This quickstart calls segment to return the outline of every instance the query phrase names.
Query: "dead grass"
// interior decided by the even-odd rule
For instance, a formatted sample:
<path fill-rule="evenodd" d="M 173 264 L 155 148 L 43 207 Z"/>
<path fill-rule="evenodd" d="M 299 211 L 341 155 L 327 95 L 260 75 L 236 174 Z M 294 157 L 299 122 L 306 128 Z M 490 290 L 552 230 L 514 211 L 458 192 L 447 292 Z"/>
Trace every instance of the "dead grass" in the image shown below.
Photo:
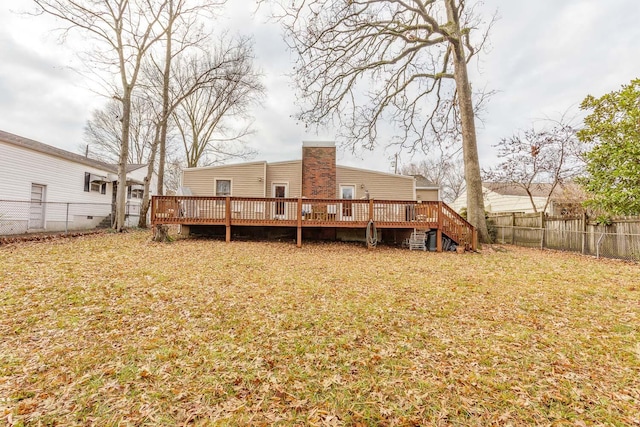
<path fill-rule="evenodd" d="M 82 237 L 72 240 L 10 245 L 0 248 L 0 417 L 10 425 L 576 425 L 640 425 L 640 266 L 520 248 L 466 255 L 427 253 L 385 248 L 369 251 L 357 246 L 337 244 L 307 244 L 299 250 L 291 243 L 224 242 L 185 239 L 169 244 L 151 243 L 148 232 Z"/>

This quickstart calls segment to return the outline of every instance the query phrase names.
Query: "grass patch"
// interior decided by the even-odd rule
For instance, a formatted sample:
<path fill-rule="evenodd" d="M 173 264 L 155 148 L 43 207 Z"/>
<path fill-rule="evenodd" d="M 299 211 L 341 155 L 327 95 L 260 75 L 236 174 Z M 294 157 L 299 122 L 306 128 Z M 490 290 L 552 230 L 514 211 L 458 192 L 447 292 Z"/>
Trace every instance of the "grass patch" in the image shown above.
<path fill-rule="evenodd" d="M 85 236 L 72 240 L 8 245 L 0 249 L 0 418 L 14 425 L 417 425 L 640 424 L 640 266 L 620 262 L 518 248 L 467 255 L 427 253 L 380 247 L 374 251 L 344 244 L 306 244 L 300 250 L 291 243 L 178 240 L 169 245 L 150 242 L 149 232 Z"/>

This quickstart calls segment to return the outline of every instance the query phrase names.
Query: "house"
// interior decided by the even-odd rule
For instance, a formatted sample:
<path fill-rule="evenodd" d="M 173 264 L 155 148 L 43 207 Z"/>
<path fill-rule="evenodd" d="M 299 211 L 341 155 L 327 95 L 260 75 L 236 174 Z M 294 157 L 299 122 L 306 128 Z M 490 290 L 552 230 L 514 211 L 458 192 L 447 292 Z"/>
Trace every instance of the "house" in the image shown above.
<path fill-rule="evenodd" d="M 418 184 L 414 176 L 404 176 L 345 166 L 336 165 L 336 148 L 334 142 L 303 142 L 301 159 L 270 163 L 263 161 L 217 166 L 183 169 L 181 187 L 176 196 L 154 196 L 151 205 L 151 221 L 154 227 L 180 225 L 181 234 L 222 234 L 229 243 L 233 235 L 283 238 L 294 237 L 300 248 L 303 239 L 365 241 L 371 249 L 380 241 L 395 243 L 403 242 L 419 230 L 430 230 L 432 249 L 445 250 L 454 246 L 476 249 L 477 233 L 474 227 L 444 203 L 438 200 L 438 189 L 425 184 Z M 423 190 L 419 197 L 437 199 L 430 201 L 417 200 L 419 190 Z"/>
<path fill-rule="evenodd" d="M 415 178 L 416 184 L 416 201 L 437 201 L 441 200 L 440 189 L 438 185 L 431 182 L 421 175 L 411 175 Z"/>
<path fill-rule="evenodd" d="M 301 160 L 274 162 L 261 161 L 217 166 L 190 168 L 183 169 L 181 186 L 193 196 L 215 196 L 296 198 L 300 197 L 309 198 L 403 200 L 439 201 L 439 188 L 423 179 L 418 180 L 413 176 L 399 175 L 339 165 L 336 164 L 336 148 L 334 142 L 303 142 Z"/>
<path fill-rule="evenodd" d="M 115 200 L 115 189 L 117 185 L 117 166 L 101 162 L 36 141 L 6 132 L 0 130 L 0 235 L 17 234 L 40 231 L 63 231 L 95 228 L 103 222 L 109 224 Z M 143 193 L 143 180 L 146 174 L 146 165 L 127 165 L 128 184 L 127 225 L 137 225 Z M 155 176 L 151 183 L 152 195 L 156 188 Z"/>
<path fill-rule="evenodd" d="M 156 196 L 153 201 L 152 221 L 154 225 L 180 224 L 182 234 L 201 233 L 226 233 L 226 240 L 231 240 L 232 227 L 238 233 L 256 234 L 261 233 L 297 233 L 297 243 L 301 244 L 303 234 L 311 239 L 344 240 L 371 240 L 372 232 L 377 231 L 375 240 L 399 241 L 416 229 L 438 229 L 437 233 L 447 233 L 460 241 L 471 242 L 473 228 L 465 220 L 439 201 L 439 189 L 428 182 L 418 181 L 412 176 L 398 175 L 336 164 L 336 148 L 333 142 L 303 141 L 301 160 L 273 162 L 260 161 L 218 166 L 187 168 L 182 171 L 181 187 L 176 196 Z"/>
<path fill-rule="evenodd" d="M 582 213 L 581 203 L 585 198 L 579 186 L 573 183 L 557 184 L 550 197 L 549 204 L 545 207 L 552 185 L 548 183 L 535 183 L 530 186 L 531 198 L 522 185 L 499 182 L 482 182 L 485 210 L 490 213 L 512 212 L 529 213 L 534 213 L 533 203 L 537 212 L 544 212 L 553 216 Z M 466 206 L 466 190 L 450 206 L 458 212 Z"/>

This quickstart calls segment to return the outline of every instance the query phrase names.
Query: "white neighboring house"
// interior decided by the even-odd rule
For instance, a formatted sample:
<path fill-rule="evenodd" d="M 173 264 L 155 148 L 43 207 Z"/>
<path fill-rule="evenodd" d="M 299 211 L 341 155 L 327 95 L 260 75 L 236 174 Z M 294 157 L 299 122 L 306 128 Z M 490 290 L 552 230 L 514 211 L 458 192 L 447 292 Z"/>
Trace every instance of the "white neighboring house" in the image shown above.
<path fill-rule="evenodd" d="M 28 232 L 78 230 L 110 225 L 117 184 L 117 165 L 108 164 L 0 130 L 0 235 L 19 234 Z M 127 226 L 136 226 L 142 201 L 143 181 L 147 169 L 145 165 L 128 165 L 127 170 L 128 183 L 127 194 Z M 155 173 L 151 183 L 151 194 L 155 194 L 157 188 Z"/>
<path fill-rule="evenodd" d="M 490 213 L 534 213 L 532 198 L 538 212 L 542 212 L 547 201 L 547 197 L 551 188 L 551 184 L 545 183 L 533 183 L 530 189 L 532 195 L 531 199 L 523 187 L 515 184 L 500 182 L 483 182 L 482 185 L 485 210 Z M 562 185 L 557 185 L 552 194 L 548 206 L 544 212 L 550 215 L 564 215 L 567 210 L 575 210 L 584 199 L 584 195 L 577 185 L 570 183 Z M 466 189 L 450 206 L 459 213 L 467 204 Z"/>

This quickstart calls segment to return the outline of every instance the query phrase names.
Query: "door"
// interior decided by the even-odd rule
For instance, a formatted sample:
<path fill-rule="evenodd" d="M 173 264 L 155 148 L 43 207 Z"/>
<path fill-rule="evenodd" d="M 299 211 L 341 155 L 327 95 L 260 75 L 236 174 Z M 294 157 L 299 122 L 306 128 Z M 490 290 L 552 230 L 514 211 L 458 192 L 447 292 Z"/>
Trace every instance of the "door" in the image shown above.
<path fill-rule="evenodd" d="M 288 184 L 284 183 L 272 183 L 272 194 L 274 198 L 286 198 L 288 194 Z M 274 203 L 273 212 L 274 218 L 281 219 L 286 219 L 287 217 L 286 202 L 282 201 L 278 201 Z"/>
<path fill-rule="evenodd" d="M 353 200 L 355 197 L 355 185 L 340 185 L 340 198 L 347 200 Z M 341 203 L 341 215 L 342 219 L 349 220 L 353 220 L 353 203 L 346 201 Z"/>
<path fill-rule="evenodd" d="M 45 190 L 45 186 L 37 184 L 32 184 L 31 191 L 31 198 L 29 218 L 29 222 L 28 229 L 44 229 L 44 213 Z"/>

